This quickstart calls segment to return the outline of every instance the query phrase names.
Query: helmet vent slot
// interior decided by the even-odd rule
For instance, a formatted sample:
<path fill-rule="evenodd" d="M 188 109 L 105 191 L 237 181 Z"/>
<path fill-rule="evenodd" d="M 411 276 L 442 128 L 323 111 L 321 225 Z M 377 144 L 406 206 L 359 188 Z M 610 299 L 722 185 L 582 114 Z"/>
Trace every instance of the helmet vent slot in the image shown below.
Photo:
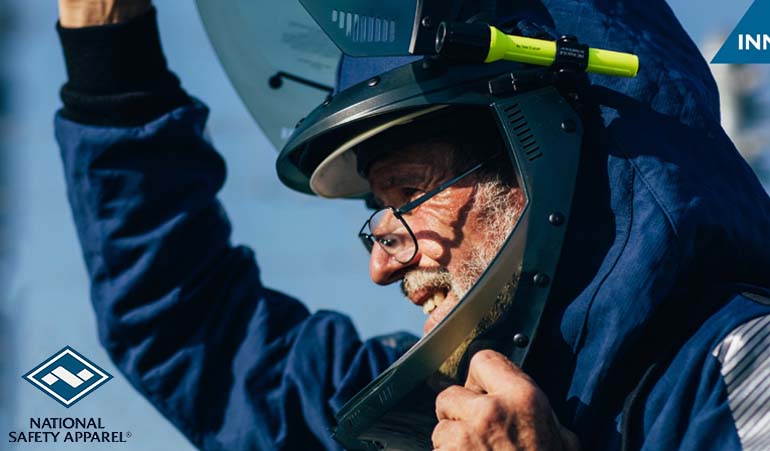
<path fill-rule="evenodd" d="M 530 162 L 535 160 L 543 155 L 537 142 L 518 104 L 514 104 L 505 109 L 508 116 L 508 120 L 517 139 L 521 147 L 525 152 L 527 158 Z"/>
<path fill-rule="evenodd" d="M 371 16 L 351 12 L 336 10 L 331 10 L 331 21 L 336 24 L 340 31 L 344 31 L 345 37 L 355 42 L 368 43 L 374 43 L 378 42 L 389 43 L 395 42 L 396 36 L 395 20 L 391 19 Z"/>

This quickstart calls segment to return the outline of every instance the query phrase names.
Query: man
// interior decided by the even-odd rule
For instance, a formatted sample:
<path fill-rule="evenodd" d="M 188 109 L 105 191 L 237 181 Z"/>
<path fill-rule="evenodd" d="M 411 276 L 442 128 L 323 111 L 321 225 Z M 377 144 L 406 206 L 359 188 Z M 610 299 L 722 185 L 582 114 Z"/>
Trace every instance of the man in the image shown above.
<path fill-rule="evenodd" d="M 526 2 L 521 16 L 558 23 L 563 32 L 591 34 L 609 30 L 629 45 L 635 40 L 652 71 L 633 84 L 592 78 L 589 102 L 597 107 L 584 113 L 586 133 L 567 236 L 547 309 L 525 373 L 496 351 L 479 351 L 472 358 L 464 384 L 447 388 L 435 399 L 438 422 L 431 438 L 435 449 L 616 449 L 620 447 L 655 449 L 761 449 L 770 439 L 767 382 L 770 310 L 763 295 L 770 271 L 770 200 L 719 129 L 715 88 L 693 46 L 664 4 L 611 6 L 587 1 L 577 21 L 573 2 Z M 361 341 L 345 316 L 325 311 L 310 315 L 300 303 L 262 286 L 251 251 L 229 245 L 229 225 L 215 196 L 224 179 L 223 162 L 202 135 L 207 109 L 184 93 L 165 66 L 149 1 L 60 0 L 61 34 L 69 78 L 61 93 L 65 106 L 56 119 L 72 208 L 90 275 L 101 340 L 128 379 L 198 447 L 206 449 L 339 449 L 328 433 L 334 412 L 413 344 L 412 336 L 398 335 Z M 469 288 L 521 215 L 525 195 L 506 170 L 495 171 L 498 143 L 493 139 L 468 151 L 468 131 L 490 125 L 483 116 L 457 111 L 426 113 L 422 120 L 401 124 L 355 147 L 358 177 L 363 177 L 380 205 L 398 207 L 420 200 L 402 224 L 390 209 L 362 230 L 371 247 L 370 273 L 376 283 L 402 282 L 406 296 L 429 313 L 424 330 L 433 330 Z M 374 74 L 348 59 L 341 65 L 340 91 Z M 429 133 L 431 120 L 471 121 L 449 133 Z M 398 236 L 408 226 L 415 239 L 396 246 L 378 226 Z M 678 59 L 654 52 L 661 35 L 669 39 Z M 326 196 L 342 182 L 303 181 Z"/>

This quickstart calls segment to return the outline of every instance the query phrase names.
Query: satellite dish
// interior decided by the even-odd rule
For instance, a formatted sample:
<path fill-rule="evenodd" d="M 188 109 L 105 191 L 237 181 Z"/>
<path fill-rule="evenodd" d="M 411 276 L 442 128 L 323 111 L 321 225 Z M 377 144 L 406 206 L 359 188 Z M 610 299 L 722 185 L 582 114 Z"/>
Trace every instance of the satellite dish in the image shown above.
<path fill-rule="evenodd" d="M 206 31 L 231 82 L 252 116 L 276 149 L 280 150 L 288 139 L 299 120 L 325 100 L 332 90 L 340 52 L 300 3 L 295 1 L 275 2 L 260 0 L 195 0 Z"/>

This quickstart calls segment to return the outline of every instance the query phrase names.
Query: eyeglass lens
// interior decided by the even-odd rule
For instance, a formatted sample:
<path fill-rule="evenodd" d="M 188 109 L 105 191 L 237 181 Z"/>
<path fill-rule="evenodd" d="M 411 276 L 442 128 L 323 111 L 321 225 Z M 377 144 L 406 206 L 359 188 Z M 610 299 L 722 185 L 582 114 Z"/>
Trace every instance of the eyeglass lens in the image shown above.
<path fill-rule="evenodd" d="M 376 212 L 371 218 L 369 222 L 369 232 L 376 243 L 390 255 L 394 257 L 400 263 L 408 263 L 414 256 L 416 252 L 416 244 L 414 236 L 405 224 L 402 218 L 396 217 L 394 208 L 388 207 Z"/>

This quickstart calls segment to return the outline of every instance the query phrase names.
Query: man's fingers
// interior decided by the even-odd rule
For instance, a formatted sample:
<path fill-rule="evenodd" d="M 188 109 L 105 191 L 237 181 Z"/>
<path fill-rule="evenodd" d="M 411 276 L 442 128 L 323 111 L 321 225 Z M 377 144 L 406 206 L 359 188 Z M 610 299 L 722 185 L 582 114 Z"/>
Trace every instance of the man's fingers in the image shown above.
<path fill-rule="evenodd" d="M 540 390 L 531 378 L 501 354 L 486 349 L 475 354 L 471 360 L 468 377 L 464 387 L 456 385 L 445 389 L 436 397 L 436 414 L 439 422 L 433 432 L 432 439 L 434 448 L 439 450 L 514 449 L 576 449 L 577 438 L 559 424 L 545 394 Z"/>
<path fill-rule="evenodd" d="M 435 405 L 436 407 L 436 415 L 439 421 L 447 419 L 452 420 L 458 420 L 465 419 L 468 414 L 472 411 L 472 404 L 479 395 L 459 385 L 454 385 L 442 391 L 437 397 Z"/>
<path fill-rule="evenodd" d="M 146 12 L 151 8 L 151 0 L 59 0 L 60 23 L 63 28 L 77 28 L 89 26 L 97 26 L 125 22 Z"/>
<path fill-rule="evenodd" d="M 503 355 L 495 351 L 489 350 L 483 350 L 478 352 L 472 357 L 466 382 L 465 387 L 475 392 L 482 393 L 492 393 L 499 387 L 511 390 L 525 382 L 529 384 L 533 383 L 529 377 L 519 368 Z"/>
<path fill-rule="evenodd" d="M 434 450 L 453 450 L 468 449 L 469 437 L 469 432 L 460 421 L 448 420 L 441 420 L 434 429 L 431 438 Z"/>

